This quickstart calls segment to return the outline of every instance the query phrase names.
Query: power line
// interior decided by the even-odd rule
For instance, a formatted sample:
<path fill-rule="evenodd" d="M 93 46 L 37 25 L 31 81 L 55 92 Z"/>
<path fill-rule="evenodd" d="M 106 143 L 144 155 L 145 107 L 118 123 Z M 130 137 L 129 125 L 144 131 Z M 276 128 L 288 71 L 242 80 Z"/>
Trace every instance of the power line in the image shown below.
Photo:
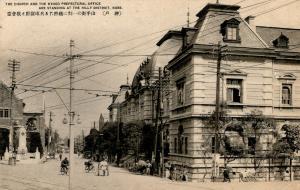
<path fill-rule="evenodd" d="M 36 63 L 32 65 L 32 68 L 36 68 L 36 65 L 41 66 L 39 65 L 43 64 L 42 66 L 37 68 L 38 69 L 32 72 L 26 76 L 22 76 L 22 78 L 26 78 L 29 77 L 34 74 L 38 73 L 43 70 L 50 66 L 51 64 L 61 59 L 62 58 L 56 58 L 50 61 L 49 62 L 49 63 L 44 64 L 44 61 Z M 63 48 L 64 51 L 66 48 Z M 59 53 L 55 54 L 58 55 L 58 54 Z"/>
<path fill-rule="evenodd" d="M 96 74 L 90 76 L 88 77 L 93 77 L 94 76 L 98 74 Z M 82 68 L 82 70 L 87 68 L 87 67 L 83 67 L 85 68 Z M 97 73 L 100 74 L 104 73 L 103 72 L 99 73 Z M 88 67 L 89 67 L 93 66 L 91 65 L 89 66 Z M 198 21 L 200 20 L 202 19 L 198 19 Z M 109 69 L 112 70 L 114 69 Z M 121 66 L 122 66 L 122 65 L 121 64 Z"/>
<path fill-rule="evenodd" d="M 264 0 L 266 1 L 262 1 L 257 3 L 255 3 L 241 8 L 245 9 L 255 6 L 263 4 L 268 4 L 272 2 L 276 1 L 278 0 Z"/>
<path fill-rule="evenodd" d="M 43 70 L 41 70 L 35 74 L 34 74 L 31 76 L 24 79 L 18 82 L 21 83 L 22 83 L 28 80 L 32 79 L 41 75 L 48 72 L 53 69 L 56 68 L 66 62 L 67 61 L 66 59 L 61 61 L 57 64 Z"/>
<path fill-rule="evenodd" d="M 260 16 L 268 13 L 282 8 L 297 2 L 298 1 L 300 0 L 295 0 L 290 2 L 289 2 L 285 4 L 279 6 L 272 9 L 270 9 L 266 11 L 261 12 L 255 15 L 257 17 L 259 17 Z"/>
<path fill-rule="evenodd" d="M 98 99 L 93 99 L 96 97 L 92 97 L 94 98 L 91 98 L 91 100 L 87 99 L 87 101 L 79 102 L 73 104 L 74 106 L 79 105 L 80 105 L 93 102 L 105 99 L 105 98 L 109 98 L 107 97 L 102 97 L 100 100 L 97 96 Z M 52 108 L 49 110 L 60 109 L 63 107 L 63 104 L 60 105 L 57 105 L 54 107 L 55 106 L 51 107 L 53 106 L 47 107 L 46 108 L 50 109 L 48 108 Z"/>
<path fill-rule="evenodd" d="M 59 90 L 69 90 L 69 88 L 65 87 L 66 88 L 61 87 L 57 87 L 43 86 L 38 85 L 22 84 L 15 84 L 18 86 L 25 86 L 29 87 L 42 88 L 48 89 Z M 72 88 L 72 90 L 83 91 L 88 91 L 103 92 L 118 93 L 114 91 L 105 90 L 97 89 L 93 89 L 77 88 Z M 30 91 L 29 89 L 28 91 Z"/>
<path fill-rule="evenodd" d="M 44 54 L 31 52 L 19 51 L 20 52 L 32 54 L 37 55 L 52 56 L 52 55 L 48 54 Z M 80 61 L 80 59 L 88 61 L 95 61 L 98 65 L 98 63 L 102 63 L 104 62 L 93 60 L 84 59 L 80 58 L 76 58 L 79 59 Z M 134 55 L 113 55 L 116 56 L 136 56 Z M 240 1 L 234 4 L 235 5 L 245 1 L 246 0 L 241 0 L 243 1 Z M 138 56 L 149 56 L 147 55 L 135 55 Z M 199 20 L 204 20 L 202 19 L 198 19 L 196 22 L 198 21 L 199 23 Z M 90 52 L 91 51 L 86 51 L 82 53 Z M 116 45 L 114 44 L 118 44 L 116 43 L 111 45 L 110 46 Z M 87 68 L 92 66 L 94 65 L 91 65 L 87 67 Z M 57 57 L 57 55 L 53 55 L 53 56 Z M 58 56 L 60 57 L 65 57 L 63 56 Z M 107 47 L 109 46 L 104 46 Z M 84 69 L 85 69 L 85 68 L 81 68 Z M 158 32 L 160 32 L 159 30 Z M 131 38 L 130 40 L 132 40 Z"/>

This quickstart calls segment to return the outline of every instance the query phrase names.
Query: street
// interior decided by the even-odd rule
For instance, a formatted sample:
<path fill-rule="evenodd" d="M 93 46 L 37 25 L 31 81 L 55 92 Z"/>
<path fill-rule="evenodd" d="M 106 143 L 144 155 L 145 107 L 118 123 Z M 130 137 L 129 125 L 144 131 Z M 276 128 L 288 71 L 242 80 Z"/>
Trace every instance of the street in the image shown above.
<path fill-rule="evenodd" d="M 197 189 L 210 190 L 219 189 L 229 190 L 236 189 L 245 189 L 250 187 L 250 189 L 270 189 L 275 190 L 296 189 L 300 189 L 300 182 L 278 182 L 264 183 L 260 182 L 252 183 L 240 183 L 236 182 L 230 183 L 201 183 L 179 182 L 174 182 L 169 180 L 151 176 L 138 175 L 128 172 L 126 169 L 114 167 L 110 167 L 110 176 L 96 176 L 95 173 L 85 173 L 83 166 L 84 160 L 76 158 L 75 163 L 75 170 L 72 176 L 72 190 L 86 189 L 91 190 L 97 189 L 118 190 L 134 190 L 138 189 L 149 190 L 160 190 L 167 189 L 178 190 L 185 189 L 190 190 Z M 0 190 L 63 190 L 68 189 L 68 176 L 61 176 L 59 170 L 60 162 L 57 160 L 51 160 L 43 164 L 19 164 L 16 166 L 11 166 L 3 164 L 0 164 Z"/>

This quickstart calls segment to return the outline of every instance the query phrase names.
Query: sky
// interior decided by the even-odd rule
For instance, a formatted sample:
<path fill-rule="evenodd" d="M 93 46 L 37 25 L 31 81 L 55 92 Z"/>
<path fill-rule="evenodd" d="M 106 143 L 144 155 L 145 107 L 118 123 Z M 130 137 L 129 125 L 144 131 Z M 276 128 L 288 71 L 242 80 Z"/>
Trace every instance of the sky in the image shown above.
<path fill-rule="evenodd" d="M 197 19 L 195 15 L 208 3 L 213 3 L 217 1 L 193 0 L 107 0 L 96 1 L 79 0 L 75 2 L 101 2 L 103 6 L 121 6 L 121 16 L 114 16 L 112 10 L 108 16 L 103 16 L 102 11 L 97 12 L 96 16 L 82 16 L 78 15 L 58 17 L 42 16 L 24 17 L 10 17 L 6 15 L 8 10 L 33 9 L 37 7 L 30 8 L 19 6 L 10 7 L 5 4 L 9 2 L 55 2 L 42 0 L 2 0 L 0 6 L 0 80 L 10 86 L 10 74 L 7 69 L 8 60 L 13 59 L 20 61 L 21 68 L 17 75 L 17 84 L 67 88 L 69 83 L 68 70 L 69 62 L 63 62 L 63 56 L 69 53 L 69 40 L 74 40 L 75 45 L 73 54 L 86 55 L 74 61 L 76 71 L 74 88 L 81 89 L 86 89 L 86 91 L 73 91 L 74 111 L 79 114 L 82 123 L 74 126 L 75 134 L 79 134 L 82 129 L 86 134 L 92 126 L 93 121 L 97 121 L 101 113 L 108 121 L 108 112 L 107 108 L 111 102 L 111 96 L 96 96 L 96 94 L 109 95 L 119 90 L 120 85 L 125 84 L 128 78 L 130 84 L 137 69 L 144 59 L 155 51 L 157 41 L 170 29 L 178 29 L 187 23 L 187 11 L 190 10 L 190 22 L 193 23 Z M 243 18 L 249 15 L 259 15 L 255 19 L 255 23 L 260 26 L 272 26 L 294 28 L 300 28 L 300 1 L 287 0 L 219 0 L 223 4 L 236 4 L 242 6 L 240 12 Z M 61 103 L 68 105 L 69 101 L 69 93 L 65 88 L 42 93 L 41 90 L 46 88 L 36 88 L 18 85 L 16 95 L 26 103 L 25 112 L 41 112 L 44 104 L 46 109 L 46 122 L 48 126 L 50 110 L 54 113 L 52 125 L 63 137 L 68 135 L 68 126 L 61 123 L 68 111 Z M 37 74 L 45 68 L 52 68 L 41 74 Z M 250 5 L 265 2 L 256 6 L 245 8 Z M 121 55 L 137 55 L 139 56 L 113 56 Z M 281 7 L 291 1 L 292 4 Z M 97 92 L 87 90 L 103 90 Z M 63 0 L 57 0 L 56 2 L 63 2 Z M 25 89 L 30 90 L 24 93 Z M 261 14 L 269 10 L 270 12 Z"/>

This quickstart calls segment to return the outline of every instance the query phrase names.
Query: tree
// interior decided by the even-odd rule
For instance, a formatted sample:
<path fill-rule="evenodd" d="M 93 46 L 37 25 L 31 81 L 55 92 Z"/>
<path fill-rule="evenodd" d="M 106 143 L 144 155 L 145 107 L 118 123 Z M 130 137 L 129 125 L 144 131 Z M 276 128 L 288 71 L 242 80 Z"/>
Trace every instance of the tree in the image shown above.
<path fill-rule="evenodd" d="M 300 126 L 295 124 L 285 124 L 281 129 L 281 131 L 284 133 L 282 137 L 278 138 L 277 142 L 273 144 L 273 154 L 276 158 L 277 157 L 281 155 L 292 155 L 296 152 L 300 150 Z"/>
<path fill-rule="evenodd" d="M 271 130 L 274 130 L 275 128 L 275 123 L 274 119 L 265 117 L 260 110 L 254 110 L 244 118 L 244 123 L 249 123 L 251 128 L 250 129 L 252 130 L 247 132 L 249 137 L 249 134 L 254 133 L 254 143 L 253 147 L 254 159 L 254 166 L 255 172 L 258 167 L 259 167 L 260 163 L 257 162 L 257 156 L 266 156 L 266 151 L 262 151 L 261 149 L 262 149 L 261 145 L 258 143 L 256 142 L 260 142 L 260 139 L 264 131 L 267 130 L 268 133 L 270 129 Z"/>
<path fill-rule="evenodd" d="M 217 124 L 215 113 L 214 113 L 204 121 L 204 125 L 212 129 L 211 132 L 217 133 L 217 140 L 216 147 L 217 153 L 224 154 L 224 163 L 232 161 L 235 159 L 248 154 L 250 150 L 246 151 L 248 146 L 246 143 L 250 136 L 253 140 L 253 149 L 250 154 L 254 154 L 254 168 L 257 169 L 259 165 L 257 161 L 257 155 L 263 156 L 264 151 L 260 151 L 262 147 L 258 142 L 260 142 L 260 138 L 266 131 L 270 129 L 274 130 L 275 126 L 274 120 L 270 118 L 265 117 L 262 112 L 257 110 L 253 110 L 250 114 L 240 118 L 233 118 L 227 115 L 224 111 L 220 113 L 219 122 Z M 214 130 L 218 128 L 218 130 Z M 220 132 L 223 131 L 223 133 Z"/>

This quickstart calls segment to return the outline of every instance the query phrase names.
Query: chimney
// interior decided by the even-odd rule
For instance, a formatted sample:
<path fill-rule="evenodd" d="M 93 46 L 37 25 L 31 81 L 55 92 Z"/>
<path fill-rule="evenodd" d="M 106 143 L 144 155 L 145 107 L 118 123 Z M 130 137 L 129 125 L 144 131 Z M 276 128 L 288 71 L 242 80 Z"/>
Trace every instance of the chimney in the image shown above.
<path fill-rule="evenodd" d="M 252 30 L 256 32 L 256 31 L 255 16 L 250 15 L 246 17 L 245 20 L 250 26 Z"/>

